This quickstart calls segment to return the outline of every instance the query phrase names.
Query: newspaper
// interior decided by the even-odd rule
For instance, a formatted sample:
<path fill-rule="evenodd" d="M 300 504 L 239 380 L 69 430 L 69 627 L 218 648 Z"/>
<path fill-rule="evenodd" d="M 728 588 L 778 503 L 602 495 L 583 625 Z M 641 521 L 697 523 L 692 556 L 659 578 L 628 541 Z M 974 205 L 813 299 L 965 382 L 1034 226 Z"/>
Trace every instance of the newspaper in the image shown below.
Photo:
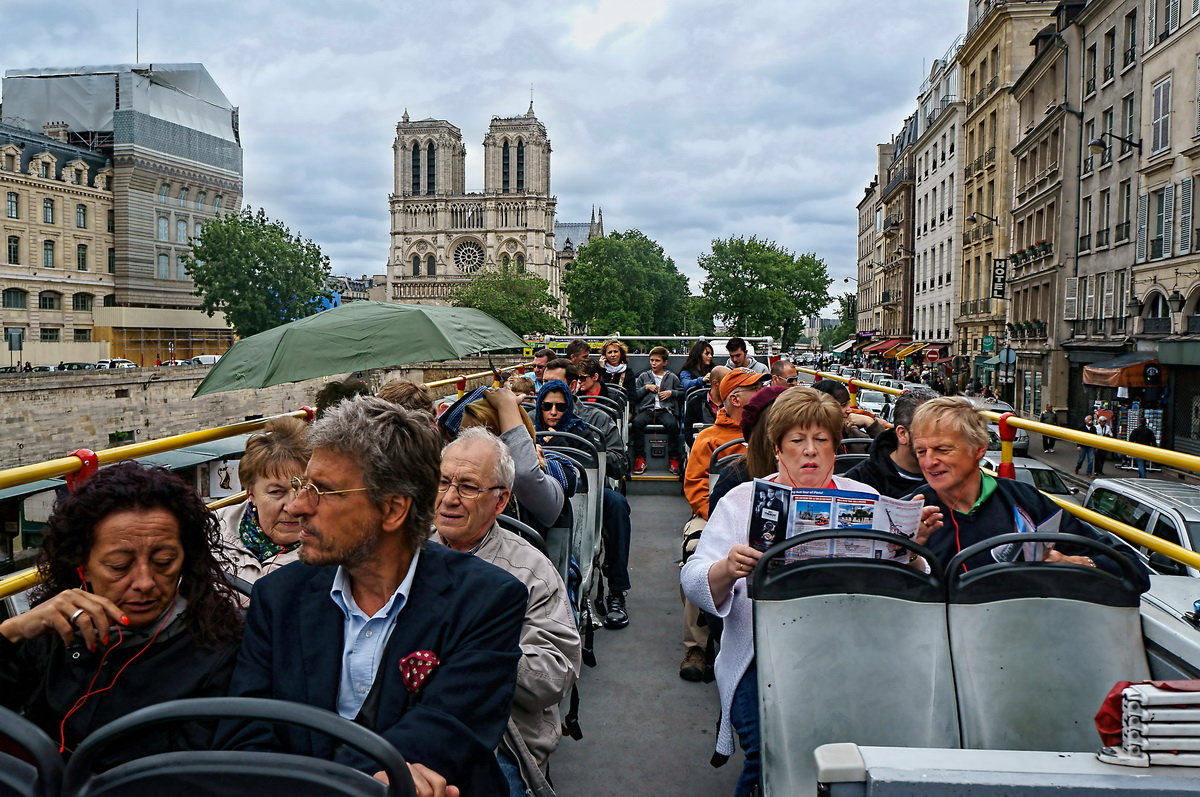
<path fill-rule="evenodd" d="M 1015 562 L 1019 557 L 1026 562 L 1042 561 L 1054 547 L 1054 543 L 1032 541 L 1023 543 L 1015 543 L 991 549 L 992 557 L 998 562 Z M 1040 532 L 1059 533 L 1063 510 L 1060 509 L 1040 524 L 1035 524 L 1030 516 L 1020 506 L 1013 506 L 1014 532 L 1021 533 Z"/>
<path fill-rule="evenodd" d="M 748 536 L 749 544 L 759 550 L 765 550 L 781 539 L 814 530 L 859 528 L 882 531 L 913 539 L 919 526 L 922 503 L 859 492 L 828 489 L 791 488 L 771 481 L 756 478 Z M 814 558 L 849 557 L 877 558 L 905 562 L 909 559 L 909 551 L 902 546 L 881 541 L 839 536 L 805 543 L 788 550 L 786 559 L 791 560 Z"/>

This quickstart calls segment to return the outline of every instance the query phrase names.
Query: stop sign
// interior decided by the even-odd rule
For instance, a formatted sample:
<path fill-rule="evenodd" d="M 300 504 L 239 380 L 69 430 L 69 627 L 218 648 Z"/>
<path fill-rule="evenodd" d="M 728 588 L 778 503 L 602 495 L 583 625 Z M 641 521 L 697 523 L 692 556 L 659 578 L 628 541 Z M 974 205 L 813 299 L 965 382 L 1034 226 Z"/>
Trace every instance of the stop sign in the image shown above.
<path fill-rule="evenodd" d="M 939 358 L 939 354 L 937 350 L 932 349 L 927 351 L 926 357 L 928 362 L 936 362 Z"/>

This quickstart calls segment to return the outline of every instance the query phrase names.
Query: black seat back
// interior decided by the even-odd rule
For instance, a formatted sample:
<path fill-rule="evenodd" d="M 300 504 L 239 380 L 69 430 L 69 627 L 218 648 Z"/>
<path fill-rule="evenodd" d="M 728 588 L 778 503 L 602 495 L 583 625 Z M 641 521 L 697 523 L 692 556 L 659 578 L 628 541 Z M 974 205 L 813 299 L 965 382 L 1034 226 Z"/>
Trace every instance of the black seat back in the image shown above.
<path fill-rule="evenodd" d="M 0 707 L 0 795 L 14 795 L 18 797 L 57 797 L 60 791 L 63 774 L 63 763 L 56 744 L 37 726 L 9 709 Z M 23 754 L 19 758 L 9 752 L 13 748 Z"/>

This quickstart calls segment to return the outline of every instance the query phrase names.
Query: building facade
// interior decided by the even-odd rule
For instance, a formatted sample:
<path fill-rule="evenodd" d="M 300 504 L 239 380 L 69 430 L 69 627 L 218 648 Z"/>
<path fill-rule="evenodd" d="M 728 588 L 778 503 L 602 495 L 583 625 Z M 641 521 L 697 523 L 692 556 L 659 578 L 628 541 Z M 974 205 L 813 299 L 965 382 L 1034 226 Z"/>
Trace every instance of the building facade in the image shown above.
<path fill-rule="evenodd" d="M 885 222 L 897 223 L 895 219 L 885 219 L 879 176 L 887 174 L 887 169 L 892 160 L 893 144 L 881 144 L 876 146 L 875 158 L 876 168 L 875 176 L 864 191 L 864 195 L 858 206 L 857 317 L 857 331 L 861 339 L 868 340 L 880 334 L 884 323 L 882 297 L 884 282 L 884 248 L 888 242 L 884 233 Z"/>
<path fill-rule="evenodd" d="M 111 243 L 101 245 L 105 273 L 111 282 L 92 318 L 93 341 L 108 345 L 108 354 L 151 365 L 155 360 L 222 352 L 232 343 L 233 335 L 222 317 L 210 318 L 198 309 L 200 300 L 184 266 L 184 256 L 206 220 L 240 208 L 242 196 L 242 155 L 237 112 L 201 64 L 141 64 L 67 69 L 19 69 L 6 71 L 3 86 L 3 121 L 12 128 L 43 131 L 52 138 L 103 158 L 106 171 L 101 175 L 110 199 L 104 218 L 98 219 Z M 77 170 L 67 169 L 54 179 L 69 185 Z M 24 163 L 40 154 L 27 151 L 21 158 Z M 73 359 L 87 359 L 82 349 Z"/>
<path fill-rule="evenodd" d="M 453 290 L 481 269 L 509 266 L 545 279 L 565 316 L 561 276 L 566 263 L 574 260 L 574 251 L 593 237 L 571 225 L 572 239 L 569 251 L 556 240 L 556 199 L 551 192 L 551 145 L 544 124 L 535 116 L 532 104 L 523 116 L 493 118 L 484 141 L 484 191 L 472 194 L 465 191 L 465 150 L 460 129 L 447 121 L 432 119 L 412 121 L 406 112 L 397 126 L 394 147 L 394 190 L 390 197 L 391 241 L 387 271 L 388 300 L 415 303 L 446 303 Z M 603 226 L 593 218 L 588 227 L 591 234 Z"/>
<path fill-rule="evenodd" d="M 879 349 L 888 342 L 911 339 L 913 314 L 913 281 L 915 248 L 915 148 L 920 122 L 918 113 L 907 118 L 898 134 L 892 138 L 892 156 L 880 194 L 884 216 L 882 235 L 884 239 L 883 256 L 879 269 L 882 274 L 882 289 L 878 299 L 882 308 L 880 334 L 886 339 L 876 344 Z"/>

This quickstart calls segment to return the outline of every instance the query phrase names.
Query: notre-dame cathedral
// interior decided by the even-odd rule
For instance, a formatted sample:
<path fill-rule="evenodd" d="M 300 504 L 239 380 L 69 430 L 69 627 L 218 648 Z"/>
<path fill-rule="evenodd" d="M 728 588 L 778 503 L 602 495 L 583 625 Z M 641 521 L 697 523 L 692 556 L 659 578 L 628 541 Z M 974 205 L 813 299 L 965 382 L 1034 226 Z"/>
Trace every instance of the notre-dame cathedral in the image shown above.
<path fill-rule="evenodd" d="M 460 129 L 446 120 L 410 120 L 407 111 L 397 125 L 394 146 L 394 190 L 390 197 L 391 231 L 386 294 L 390 300 L 411 303 L 446 303 L 451 291 L 481 269 L 506 264 L 546 279 L 564 317 L 561 274 L 575 257 L 575 250 L 594 237 L 603 236 L 603 214 L 585 223 L 555 224 L 556 199 L 550 192 L 550 144 L 545 127 L 535 116 L 532 105 L 522 117 L 493 117 L 484 141 L 484 187 L 482 193 L 465 192 L 465 150 Z"/>

